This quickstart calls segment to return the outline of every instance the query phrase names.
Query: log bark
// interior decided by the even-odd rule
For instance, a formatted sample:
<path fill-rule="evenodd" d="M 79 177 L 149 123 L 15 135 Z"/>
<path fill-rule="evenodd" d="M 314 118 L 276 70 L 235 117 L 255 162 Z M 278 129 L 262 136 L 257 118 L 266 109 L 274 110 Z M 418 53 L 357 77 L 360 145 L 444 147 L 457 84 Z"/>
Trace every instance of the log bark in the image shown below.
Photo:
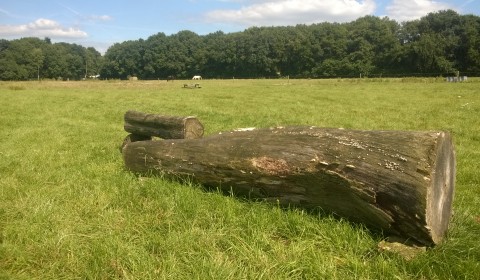
<path fill-rule="evenodd" d="M 233 192 L 238 195 L 278 202 L 283 205 L 293 205 L 310 209 L 318 207 L 354 221 L 425 245 L 432 246 L 441 242 L 447 230 L 450 218 L 455 181 L 455 155 L 451 135 L 445 132 L 386 131 L 367 131 L 309 127 L 288 127 L 226 132 L 196 140 L 141 141 L 127 144 L 122 151 L 126 168 L 135 172 L 159 173 L 176 178 L 187 177 L 206 186 Z"/>
<path fill-rule="evenodd" d="M 122 152 L 124 146 L 132 142 L 153 140 L 152 139 L 152 136 L 148 136 L 135 134 L 130 134 L 126 136 L 120 147 L 120 152 Z"/>
<path fill-rule="evenodd" d="M 197 118 L 193 117 L 188 117 L 166 116 L 155 114 L 150 114 L 134 111 L 127 111 L 124 116 L 125 123 L 124 128 L 127 132 L 138 135 L 151 136 L 159 137 L 165 139 L 195 139 L 203 137 L 204 130 L 203 126 Z"/>

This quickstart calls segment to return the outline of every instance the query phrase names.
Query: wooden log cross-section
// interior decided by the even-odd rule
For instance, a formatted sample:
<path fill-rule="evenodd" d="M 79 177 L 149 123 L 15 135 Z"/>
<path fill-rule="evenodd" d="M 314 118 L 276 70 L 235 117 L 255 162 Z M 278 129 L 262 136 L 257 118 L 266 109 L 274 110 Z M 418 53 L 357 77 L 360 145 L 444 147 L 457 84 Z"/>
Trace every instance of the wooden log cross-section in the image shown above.
<path fill-rule="evenodd" d="M 226 132 L 200 139 L 188 139 L 153 141 L 141 141 L 127 144 L 122 151 L 126 167 L 133 172 L 155 172 L 176 178 L 187 177 L 206 186 L 234 192 L 235 194 L 309 209 L 318 207 L 354 221 L 421 244 L 432 246 L 441 242 L 445 235 L 450 218 L 455 181 L 455 154 L 450 134 L 445 132 L 386 131 L 369 131 L 308 127 L 280 127 Z"/>

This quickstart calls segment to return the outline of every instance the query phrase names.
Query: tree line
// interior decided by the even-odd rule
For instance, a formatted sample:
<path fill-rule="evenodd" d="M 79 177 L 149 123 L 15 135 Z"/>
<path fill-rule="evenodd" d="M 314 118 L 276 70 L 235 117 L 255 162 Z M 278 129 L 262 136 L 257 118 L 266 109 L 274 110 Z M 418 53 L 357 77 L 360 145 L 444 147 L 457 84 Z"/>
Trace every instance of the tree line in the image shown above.
<path fill-rule="evenodd" d="M 473 15 L 460 15 L 452 9 L 429 14 L 418 20 L 399 23 L 386 17 L 366 16 L 347 23 L 325 23 L 279 27 L 251 27 L 241 32 L 227 33 L 220 31 L 203 36 L 186 30 L 168 36 L 161 32 L 148 38 L 117 43 L 110 47 L 103 56 L 93 48 L 86 48 L 75 44 L 59 43 L 51 44 L 50 39 L 26 38 L 10 41 L 0 39 L 0 80 L 23 80 L 43 78 L 56 79 L 80 79 L 99 74 L 103 79 L 126 79 L 132 75 L 142 79 L 165 79 L 170 76 L 189 78 L 198 74 L 211 78 L 254 78 L 288 76 L 294 78 L 304 78 L 376 76 L 432 76 L 461 74 L 475 76 L 480 76 L 480 17 Z"/>
<path fill-rule="evenodd" d="M 52 43 L 49 38 L 42 39 L 36 38 L 23 38 L 10 41 L 4 40 L 0 40 L 0 80 L 16 80 L 49 79 L 69 79 L 78 80 L 90 76 L 95 75 L 101 71 L 103 58 L 99 52 L 92 47 L 86 48 L 77 44 L 61 43 Z"/>

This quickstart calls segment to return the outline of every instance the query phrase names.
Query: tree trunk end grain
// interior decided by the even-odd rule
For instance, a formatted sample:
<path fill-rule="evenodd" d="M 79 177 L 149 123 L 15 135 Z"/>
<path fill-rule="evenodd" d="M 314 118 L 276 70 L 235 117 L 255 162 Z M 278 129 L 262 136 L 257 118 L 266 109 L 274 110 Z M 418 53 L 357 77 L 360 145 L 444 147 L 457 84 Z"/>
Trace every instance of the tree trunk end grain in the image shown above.
<path fill-rule="evenodd" d="M 447 231 L 452 211 L 452 204 L 454 195 L 456 167 L 455 154 L 453 144 L 450 134 L 442 132 L 440 132 L 439 135 L 436 149 L 434 153 L 434 162 L 433 171 L 430 178 L 431 185 L 427 194 L 427 210 L 426 215 L 427 227 L 430 227 L 432 238 L 434 243 L 440 243 Z"/>
<path fill-rule="evenodd" d="M 198 139 L 203 137 L 204 132 L 204 128 L 200 121 L 195 117 L 187 117 L 185 118 L 184 119 L 184 139 Z"/>

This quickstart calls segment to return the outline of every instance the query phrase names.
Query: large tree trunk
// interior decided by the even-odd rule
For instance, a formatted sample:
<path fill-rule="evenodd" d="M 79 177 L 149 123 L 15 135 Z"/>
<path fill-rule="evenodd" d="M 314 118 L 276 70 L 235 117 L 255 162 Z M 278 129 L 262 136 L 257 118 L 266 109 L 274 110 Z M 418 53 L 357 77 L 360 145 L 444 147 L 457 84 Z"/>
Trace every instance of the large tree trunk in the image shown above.
<path fill-rule="evenodd" d="M 195 140 L 178 140 L 144 141 L 127 144 L 123 150 L 124 161 L 127 168 L 135 172 L 157 172 L 177 178 L 188 177 L 206 186 L 234 192 L 239 195 L 308 208 L 318 207 L 354 221 L 428 245 L 440 243 L 446 232 L 450 218 L 455 180 L 455 158 L 452 140 L 449 134 L 444 132 L 380 131 L 367 131 L 306 127 L 288 127 L 224 132 L 217 135 Z"/>
<path fill-rule="evenodd" d="M 164 116 L 156 114 L 150 114 L 134 111 L 127 111 L 124 116 L 125 123 L 124 126 L 125 131 L 135 135 L 154 136 L 166 139 L 191 139 L 202 138 L 204 130 L 203 126 L 197 118 L 193 117 Z"/>

